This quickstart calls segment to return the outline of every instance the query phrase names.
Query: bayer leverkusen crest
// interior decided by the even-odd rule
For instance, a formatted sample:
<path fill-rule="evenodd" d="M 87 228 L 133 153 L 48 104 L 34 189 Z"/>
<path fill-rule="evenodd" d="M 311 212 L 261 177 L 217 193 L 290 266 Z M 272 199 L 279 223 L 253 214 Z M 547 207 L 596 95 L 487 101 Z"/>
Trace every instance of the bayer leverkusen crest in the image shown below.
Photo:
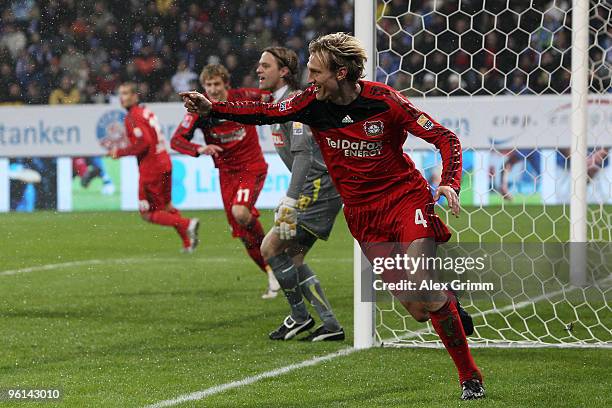
<path fill-rule="evenodd" d="M 375 121 L 366 121 L 364 125 L 364 129 L 367 136 L 375 136 L 379 135 L 383 133 L 384 127 L 383 122 L 379 120 Z"/>

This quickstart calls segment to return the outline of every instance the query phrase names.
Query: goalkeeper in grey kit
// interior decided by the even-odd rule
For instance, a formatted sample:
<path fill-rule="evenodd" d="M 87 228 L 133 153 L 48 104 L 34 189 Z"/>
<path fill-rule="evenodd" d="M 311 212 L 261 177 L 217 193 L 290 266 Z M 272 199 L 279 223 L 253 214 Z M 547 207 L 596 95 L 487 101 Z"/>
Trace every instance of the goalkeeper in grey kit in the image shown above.
<path fill-rule="evenodd" d="M 311 341 L 344 340 L 345 333 L 336 318 L 316 276 L 304 261 L 304 257 L 318 239 L 328 240 L 335 219 L 342 206 L 342 202 L 332 182 L 322 158 L 320 150 L 314 141 L 308 127 L 299 122 L 289 122 L 272 125 L 272 137 L 277 152 L 292 174 L 287 194 L 280 202 L 275 213 L 275 225 L 264 238 L 261 248 L 261 253 L 272 269 L 291 307 L 291 313 L 276 330 L 269 334 L 272 340 L 288 340 L 303 332 L 312 328 L 315 324 L 305 305 L 304 298 L 312 305 L 324 323 L 304 339 Z M 269 47 L 264 50 L 258 63 L 257 73 L 260 88 L 271 91 L 275 102 L 288 99 L 297 88 L 298 60 L 295 51 L 282 47 Z"/>

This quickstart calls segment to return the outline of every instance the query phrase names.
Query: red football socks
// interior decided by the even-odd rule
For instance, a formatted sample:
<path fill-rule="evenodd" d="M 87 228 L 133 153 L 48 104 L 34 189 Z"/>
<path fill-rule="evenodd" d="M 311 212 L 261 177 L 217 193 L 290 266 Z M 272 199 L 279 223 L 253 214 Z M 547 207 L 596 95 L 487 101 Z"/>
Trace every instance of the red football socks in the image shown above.
<path fill-rule="evenodd" d="M 160 225 L 167 226 L 173 226 L 181 238 L 184 247 L 188 247 L 190 245 L 190 241 L 187 233 L 187 229 L 189 226 L 190 220 L 186 218 L 183 218 L 178 210 L 175 209 L 170 211 L 154 211 L 150 213 L 149 218 L 150 222 Z"/>
<path fill-rule="evenodd" d="M 442 308 L 434 312 L 430 312 L 430 316 L 433 326 L 454 362 L 459 372 L 459 379 L 461 383 L 467 380 L 476 378 L 482 380 L 481 374 L 475 363 L 468 346 L 466 336 L 459 316 L 454 297 L 449 296 L 447 301 Z"/>
<path fill-rule="evenodd" d="M 149 218 L 151 222 L 160 225 L 179 227 L 183 229 L 187 229 L 189 225 L 190 219 L 182 218 L 179 212 L 175 212 L 161 211 L 159 210 L 151 212 Z"/>
<path fill-rule="evenodd" d="M 260 249 L 265 234 L 262 226 L 257 217 L 253 217 L 251 224 L 246 229 L 246 233 L 242 240 L 249 255 L 264 273 L 266 273 L 266 263 L 263 258 Z"/>

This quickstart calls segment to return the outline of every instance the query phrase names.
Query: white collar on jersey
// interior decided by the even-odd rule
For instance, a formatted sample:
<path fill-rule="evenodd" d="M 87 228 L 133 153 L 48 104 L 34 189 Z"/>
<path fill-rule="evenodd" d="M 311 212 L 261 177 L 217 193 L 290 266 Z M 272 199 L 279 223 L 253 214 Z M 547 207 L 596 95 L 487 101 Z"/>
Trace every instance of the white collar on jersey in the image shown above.
<path fill-rule="evenodd" d="M 286 85 L 281 88 L 277 90 L 273 93 L 273 102 L 275 103 L 279 101 L 288 89 L 288 85 Z"/>

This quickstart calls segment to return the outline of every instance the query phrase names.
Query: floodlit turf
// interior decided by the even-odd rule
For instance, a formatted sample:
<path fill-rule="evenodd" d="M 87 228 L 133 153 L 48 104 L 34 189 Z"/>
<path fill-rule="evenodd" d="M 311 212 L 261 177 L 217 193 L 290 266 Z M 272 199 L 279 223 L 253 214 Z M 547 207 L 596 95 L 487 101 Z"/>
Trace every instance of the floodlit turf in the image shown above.
<path fill-rule="evenodd" d="M 176 397 L 331 353 L 350 346 L 352 342 L 336 343 L 270 342 L 266 334 L 280 323 L 288 310 L 283 298 L 260 300 L 267 281 L 246 255 L 239 241 L 231 239 L 223 213 L 216 211 L 188 213 L 201 217 L 203 244 L 193 256 L 179 255 L 179 241 L 172 230 L 144 223 L 135 213 L 0 214 L 0 387 L 60 387 L 65 395 L 59 406 L 82 407 L 136 407 Z M 182 405 L 204 407 L 395 407 L 468 406 L 457 400 L 459 391 L 452 362 L 443 350 L 405 349 L 376 349 L 358 352 Z M 609 365 L 611 350 L 551 350 L 477 349 L 475 355 L 484 372 L 490 398 L 473 406 L 514 407 L 605 406 L 611 389 Z M 352 241 L 341 216 L 329 243 L 317 243 L 308 263 L 317 271 L 338 317 L 352 338 Z M 41 265 L 71 263 L 50 269 L 7 275 L 2 273 Z M 528 228 L 533 221 L 517 216 L 518 228 Z M 450 222 L 459 228 L 466 225 L 467 216 Z M 511 228 L 502 218 L 496 224 L 499 230 Z M 270 226 L 271 214 L 264 211 L 263 223 Z M 40 406 L 21 402 L 13 406 Z M 471 222 L 486 225 L 481 218 Z M 0 407 L 12 405 L 0 400 Z"/>

